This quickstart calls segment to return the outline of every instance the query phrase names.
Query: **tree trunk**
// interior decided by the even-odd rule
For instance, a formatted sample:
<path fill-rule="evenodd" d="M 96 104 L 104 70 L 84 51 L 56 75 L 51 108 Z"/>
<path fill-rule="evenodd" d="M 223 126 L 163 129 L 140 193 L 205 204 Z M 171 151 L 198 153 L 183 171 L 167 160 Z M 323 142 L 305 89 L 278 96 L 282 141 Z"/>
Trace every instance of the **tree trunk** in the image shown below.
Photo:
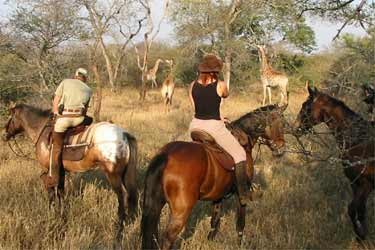
<path fill-rule="evenodd" d="M 139 93 L 139 100 L 143 102 L 144 101 L 145 101 L 147 89 L 147 84 L 146 86 L 147 81 L 146 76 L 146 72 L 142 72 L 142 76 L 141 87 Z"/>
<path fill-rule="evenodd" d="M 98 71 L 96 63 L 95 62 L 92 66 L 92 71 L 94 72 L 95 80 L 95 81 L 97 85 L 97 91 L 95 96 L 94 109 L 94 120 L 97 122 L 101 121 L 100 120 L 100 115 L 102 100 L 102 83 L 100 75 Z"/>
<path fill-rule="evenodd" d="M 224 29 L 225 48 L 224 70 L 224 80 L 229 90 L 230 78 L 231 64 L 232 50 L 229 44 L 230 40 L 230 24 L 227 22 L 225 22 Z"/>
<path fill-rule="evenodd" d="M 107 52 L 107 50 L 104 44 L 104 42 L 102 38 L 100 38 L 100 46 L 102 50 L 103 55 L 105 59 L 108 75 L 109 82 L 111 89 L 111 91 L 115 91 L 114 76 L 112 63 L 109 56 Z"/>

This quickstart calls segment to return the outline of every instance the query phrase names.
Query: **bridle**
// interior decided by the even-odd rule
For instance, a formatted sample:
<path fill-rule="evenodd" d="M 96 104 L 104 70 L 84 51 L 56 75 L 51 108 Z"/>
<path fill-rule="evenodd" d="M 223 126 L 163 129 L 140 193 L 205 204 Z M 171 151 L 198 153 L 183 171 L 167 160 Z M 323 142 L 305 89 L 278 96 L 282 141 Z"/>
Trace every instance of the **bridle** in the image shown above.
<path fill-rule="evenodd" d="M 7 143 L 12 152 L 18 157 L 26 159 L 36 161 L 23 152 L 16 139 L 16 135 L 13 135 L 9 138 L 13 138 L 15 148 L 13 148 L 10 142 L 12 141 L 8 139 Z M 37 137 L 37 139 L 34 144 L 35 147 L 39 141 L 41 136 L 48 125 L 48 120 L 40 132 Z M 12 123 L 13 117 L 12 115 L 8 120 L 5 127 L 6 131 L 8 131 L 11 121 Z"/>

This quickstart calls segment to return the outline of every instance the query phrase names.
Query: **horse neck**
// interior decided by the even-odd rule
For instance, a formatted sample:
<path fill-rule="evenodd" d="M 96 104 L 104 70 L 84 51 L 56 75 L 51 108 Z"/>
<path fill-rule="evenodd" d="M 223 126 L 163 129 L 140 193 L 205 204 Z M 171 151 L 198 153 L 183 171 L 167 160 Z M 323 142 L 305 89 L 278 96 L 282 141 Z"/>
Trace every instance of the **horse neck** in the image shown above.
<path fill-rule="evenodd" d="M 354 143 L 355 144 L 357 140 L 361 138 L 360 134 L 362 129 L 360 125 L 364 122 L 362 118 L 358 115 L 349 113 L 342 108 L 338 109 L 337 108 L 333 109 L 325 109 L 325 115 L 324 122 L 333 133 L 340 148 L 344 146 L 349 147 Z M 354 127 L 358 127 L 355 130 Z"/>
<path fill-rule="evenodd" d="M 256 142 L 258 138 L 262 136 L 262 134 L 258 129 L 258 128 L 263 127 L 260 116 L 254 115 L 256 116 L 254 116 L 240 120 L 234 122 L 233 125 L 236 126 L 240 128 L 250 137 L 252 141 L 252 145 Z M 259 119 L 255 119 L 258 117 L 259 117 Z"/>
<path fill-rule="evenodd" d="M 335 131 L 346 129 L 349 125 L 350 124 L 349 120 L 353 117 L 349 117 L 349 116 L 342 108 L 338 109 L 328 108 L 323 110 L 324 114 L 323 122 L 332 130 Z"/>
<path fill-rule="evenodd" d="M 27 111 L 23 112 L 22 116 L 21 121 L 22 126 L 27 136 L 32 140 L 34 144 L 37 143 L 39 137 L 48 119 L 48 117 L 46 117 L 35 115 L 35 120 L 34 118 L 31 122 L 30 115 Z"/>

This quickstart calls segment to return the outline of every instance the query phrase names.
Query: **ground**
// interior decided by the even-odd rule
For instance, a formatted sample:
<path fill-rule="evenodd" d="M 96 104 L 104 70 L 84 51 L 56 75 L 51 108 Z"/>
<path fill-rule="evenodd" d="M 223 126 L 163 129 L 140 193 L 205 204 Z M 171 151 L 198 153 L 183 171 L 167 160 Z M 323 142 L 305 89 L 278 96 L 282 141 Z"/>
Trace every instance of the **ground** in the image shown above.
<path fill-rule="evenodd" d="M 289 152 L 282 158 L 273 158 L 268 149 L 262 147 L 260 152 L 255 151 L 253 156 L 258 159 L 255 164 L 257 182 L 261 184 L 264 194 L 262 198 L 254 202 L 247 210 L 247 217 L 245 231 L 245 240 L 242 246 L 237 245 L 237 238 L 235 228 L 235 204 L 232 198 L 225 201 L 221 227 L 216 239 L 211 242 L 206 239 L 209 229 L 211 207 L 209 202 L 200 202 L 195 208 L 184 233 L 179 241 L 180 249 L 327 249 L 358 249 L 346 209 L 351 197 L 349 182 L 344 176 L 340 165 L 333 165 L 326 162 L 317 162 L 307 163 L 302 155 L 296 153 L 298 147 L 292 136 L 286 135 Z M 116 219 L 117 203 L 116 197 L 99 171 L 71 175 L 72 182 L 69 186 L 69 195 L 66 201 L 66 215 L 63 219 L 47 208 L 47 197 L 39 178 L 40 171 L 37 162 L 16 158 L 5 143 L 0 143 L 0 249 L 109 249 L 112 245 L 112 240 L 115 235 L 113 225 Z M 137 89 L 126 88 L 114 93 L 105 91 L 103 99 L 102 119 L 110 120 L 126 129 L 137 138 L 139 144 L 138 185 L 143 191 L 143 180 L 147 164 L 158 149 L 166 143 L 175 140 L 188 140 L 188 126 L 193 114 L 188 101 L 188 93 L 186 88 L 177 88 L 171 113 L 165 114 L 159 90 L 152 90 L 148 95 L 145 103 L 139 104 Z M 223 103 L 223 115 L 232 120 L 260 106 L 262 96 L 259 88 L 253 86 L 234 90 L 232 95 Z M 139 233 L 140 215 L 134 223 L 127 226 L 123 243 L 124 249 L 139 249 L 140 245 Z M 286 119 L 293 121 L 307 95 L 303 89 L 290 92 L 290 103 L 286 112 Z M 364 249 L 375 249 L 375 216 L 374 193 L 368 202 L 369 228 L 369 243 Z M 307 148 L 323 155 L 329 150 L 335 149 L 333 140 L 328 137 L 328 149 L 319 143 L 315 144 L 303 139 Z M 18 140 L 33 157 L 32 143 L 20 137 Z M 167 222 L 168 208 L 164 208 L 161 223 L 162 232 Z"/>

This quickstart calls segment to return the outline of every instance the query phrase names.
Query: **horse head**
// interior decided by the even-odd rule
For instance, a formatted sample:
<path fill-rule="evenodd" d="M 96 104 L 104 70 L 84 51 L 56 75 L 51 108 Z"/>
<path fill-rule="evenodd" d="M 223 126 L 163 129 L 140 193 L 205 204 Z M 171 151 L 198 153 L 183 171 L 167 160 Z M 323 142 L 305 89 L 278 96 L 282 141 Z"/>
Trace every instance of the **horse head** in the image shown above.
<path fill-rule="evenodd" d="M 322 122 L 324 122 L 325 112 L 323 107 L 324 103 L 322 98 L 320 98 L 324 96 L 320 91 L 315 88 L 313 90 L 309 85 L 307 88 L 309 95 L 306 101 L 302 105 L 301 109 L 294 124 L 295 134 L 299 136 L 308 132 L 312 129 L 312 127 Z"/>
<path fill-rule="evenodd" d="M 9 140 L 16 135 L 22 132 L 23 132 L 24 129 L 22 125 L 22 121 L 20 115 L 20 110 L 22 109 L 21 105 L 17 105 L 13 103 L 11 103 L 9 107 L 10 116 L 5 125 L 4 130 L 2 135 L 2 139 L 5 141 Z"/>
<path fill-rule="evenodd" d="M 239 128 L 252 140 L 249 144 L 254 145 L 260 136 L 263 140 L 263 143 L 268 146 L 271 150 L 274 156 L 282 156 L 285 151 L 284 128 L 284 122 L 283 113 L 287 107 L 287 105 L 280 107 L 273 105 L 261 107 L 241 117 L 232 123 L 233 126 Z"/>
<path fill-rule="evenodd" d="M 264 139 L 265 139 L 264 143 L 269 147 L 272 152 L 273 155 L 279 157 L 283 156 L 285 152 L 284 126 L 283 112 L 287 109 L 287 105 L 283 105 L 285 106 L 278 107 L 274 110 L 270 111 L 268 115 L 266 124 L 263 135 L 260 136 Z"/>

